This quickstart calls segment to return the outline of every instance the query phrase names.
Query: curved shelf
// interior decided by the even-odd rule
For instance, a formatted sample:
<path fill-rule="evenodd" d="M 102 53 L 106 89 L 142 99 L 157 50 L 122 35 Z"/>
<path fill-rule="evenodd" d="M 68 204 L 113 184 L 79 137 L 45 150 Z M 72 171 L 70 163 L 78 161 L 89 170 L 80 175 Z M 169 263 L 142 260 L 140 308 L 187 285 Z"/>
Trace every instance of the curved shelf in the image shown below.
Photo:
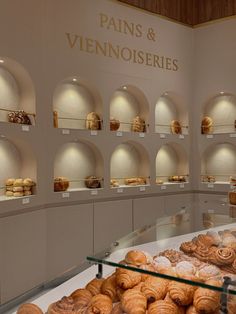
<path fill-rule="evenodd" d="M 159 99 L 156 104 L 155 109 L 155 133 L 172 134 L 181 134 L 188 135 L 188 117 L 186 112 L 186 108 L 183 107 L 183 102 L 178 95 L 172 92 L 165 92 Z M 179 123 L 179 128 L 176 124 L 172 127 L 172 121 L 178 121 L 175 123 Z"/>
<path fill-rule="evenodd" d="M 184 149 L 181 145 L 174 143 L 170 143 L 161 146 L 157 153 L 156 158 L 156 184 L 172 184 L 187 183 L 188 181 L 189 168 L 187 155 Z"/>
<path fill-rule="evenodd" d="M 32 81 L 28 73 L 22 65 L 11 59 L 3 57 L 5 58 L 0 58 L 0 122 L 7 122 L 21 124 L 35 125 L 36 111 L 36 102 L 35 89 Z"/>
<path fill-rule="evenodd" d="M 129 141 L 118 145 L 113 152 L 110 161 L 110 175 L 111 179 L 110 184 L 112 188 L 119 187 L 123 187 L 127 188 L 136 186 L 149 185 L 150 174 L 149 163 L 149 158 L 145 148 L 141 145 L 132 141 Z"/>
<path fill-rule="evenodd" d="M 121 87 L 115 91 L 110 102 L 110 119 L 112 122 L 114 118 L 117 125 L 115 130 L 110 123 L 110 129 L 111 131 L 132 132 L 141 132 L 139 133 L 147 132 L 149 127 L 148 123 L 149 115 L 149 105 L 146 97 L 142 91 L 138 88 L 130 85 L 126 85 Z"/>
<path fill-rule="evenodd" d="M 54 127 L 58 128 L 71 129 L 81 129 L 98 130 L 102 129 L 102 101 L 101 97 L 98 92 L 90 83 L 79 77 L 71 77 L 62 81 L 56 88 L 54 92 L 53 99 L 53 105 Z"/>
<path fill-rule="evenodd" d="M 103 159 L 100 152 L 93 144 L 87 142 L 77 141 L 64 144 L 60 148 L 57 152 L 54 162 L 54 184 L 59 183 L 59 190 L 57 187 L 54 192 L 73 191 L 79 191 L 88 190 L 91 188 L 103 188 Z M 60 178 L 66 178 L 63 180 L 67 181 L 66 185 L 70 185 L 66 188 L 64 184 L 60 185 Z M 94 176 L 94 178 L 87 179 L 89 176 Z"/>

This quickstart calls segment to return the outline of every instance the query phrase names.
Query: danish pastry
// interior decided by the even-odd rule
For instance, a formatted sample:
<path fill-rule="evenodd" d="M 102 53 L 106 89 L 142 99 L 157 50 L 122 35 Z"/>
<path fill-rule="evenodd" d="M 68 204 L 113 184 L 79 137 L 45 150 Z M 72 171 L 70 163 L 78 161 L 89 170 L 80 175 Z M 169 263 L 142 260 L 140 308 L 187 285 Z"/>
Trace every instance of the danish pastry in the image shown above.
<path fill-rule="evenodd" d="M 24 304 L 23 304 L 18 308 L 17 313 L 18 314 L 43 314 L 42 310 L 36 305 L 31 303 L 26 303 Z"/>
<path fill-rule="evenodd" d="M 92 297 L 92 295 L 89 290 L 85 289 L 78 289 L 76 290 L 69 296 L 73 298 L 76 308 L 77 309 L 82 308 L 88 305 Z"/>
<path fill-rule="evenodd" d="M 211 236 L 205 235 L 206 234 L 202 234 L 198 235 L 198 236 L 195 242 L 196 245 L 201 246 L 211 247 L 214 243 L 214 241 Z"/>
<path fill-rule="evenodd" d="M 114 118 L 111 118 L 110 121 L 110 130 L 113 131 L 117 131 L 119 129 L 120 125 L 120 121 Z"/>
<path fill-rule="evenodd" d="M 179 314 L 179 312 L 178 308 L 174 303 L 164 300 L 158 300 L 158 301 L 151 303 L 151 304 L 148 309 L 147 314 Z"/>
<path fill-rule="evenodd" d="M 117 285 L 116 280 L 116 276 L 117 275 L 113 274 L 112 275 L 105 279 L 102 284 L 101 289 L 102 294 L 109 296 L 111 298 L 112 302 L 114 302 L 118 301 L 118 299 L 116 289 Z"/>
<path fill-rule="evenodd" d="M 86 288 L 93 296 L 99 294 L 101 294 L 101 287 L 104 281 L 104 279 L 103 278 L 99 279 L 95 278 L 89 282 L 86 286 Z"/>
<path fill-rule="evenodd" d="M 169 259 L 169 260 L 172 264 L 172 265 L 177 263 L 181 261 L 183 256 L 183 253 L 172 249 L 167 249 L 169 250 L 166 250 L 160 253 L 161 256 L 164 256 Z"/>
<path fill-rule="evenodd" d="M 75 308 L 73 300 L 73 298 L 69 297 L 63 297 L 62 299 L 56 302 L 51 304 L 48 309 L 47 312 L 47 314 L 75 314 Z"/>
<path fill-rule="evenodd" d="M 126 269 L 120 268 L 119 267 L 116 271 L 116 277 L 117 285 L 123 289 L 130 289 L 137 285 L 139 283 L 140 283 L 142 278 L 141 273 L 140 273 Z"/>
<path fill-rule="evenodd" d="M 146 125 L 145 120 L 138 116 L 136 116 L 133 120 L 131 126 L 131 131 L 136 132 L 145 132 L 146 130 Z"/>
<path fill-rule="evenodd" d="M 147 264 L 147 259 L 145 254 L 141 251 L 136 250 L 132 250 L 127 253 L 125 257 L 125 263 L 133 265 L 138 266 L 142 265 Z"/>
<path fill-rule="evenodd" d="M 235 251 L 231 248 L 220 248 L 216 250 L 215 255 L 215 260 L 217 265 L 228 265 L 233 263 L 235 259 L 236 256 Z"/>
<path fill-rule="evenodd" d="M 144 314 L 146 313 L 147 303 L 146 297 L 139 291 L 135 289 L 130 289 L 126 291 L 125 291 L 121 299 L 121 303 L 122 309 L 126 314 Z"/>
<path fill-rule="evenodd" d="M 174 134 L 182 134 L 182 130 L 181 125 L 179 122 L 180 121 L 174 120 L 171 121 L 171 127 L 170 125 L 171 129 L 171 133 Z"/>
<path fill-rule="evenodd" d="M 100 118 L 98 114 L 94 112 L 90 112 L 87 116 L 86 121 L 86 129 L 93 130 L 100 130 L 101 128 L 101 122 Z"/>
<path fill-rule="evenodd" d="M 195 275 L 196 271 L 196 269 L 193 264 L 187 261 L 182 261 L 178 263 L 177 263 L 175 267 L 175 269 L 177 276 L 182 277 Z"/>
<path fill-rule="evenodd" d="M 209 256 L 210 252 L 209 247 L 203 246 L 197 246 L 195 252 L 194 250 L 193 256 L 194 256 L 200 260 L 206 262 L 208 262 L 209 258 Z"/>
<path fill-rule="evenodd" d="M 171 298 L 175 303 L 181 306 L 187 306 L 191 304 L 192 303 L 195 290 L 195 287 L 191 286 L 187 284 L 173 281 L 172 280 L 169 284 L 168 291 Z"/>
<path fill-rule="evenodd" d="M 193 241 L 186 241 L 188 242 L 183 242 L 180 247 L 180 250 L 187 254 L 191 254 L 196 250 L 197 246 Z"/>
<path fill-rule="evenodd" d="M 163 256 L 158 256 L 154 258 L 154 262 L 153 264 L 155 268 L 155 269 L 157 272 L 161 272 L 161 273 L 166 270 L 171 268 L 172 266 L 171 262 L 170 261 L 167 257 Z"/>
<path fill-rule="evenodd" d="M 86 314 L 95 314 L 99 313 L 104 314 L 110 314 L 112 310 L 112 300 L 106 295 L 100 294 L 96 294 L 98 295 L 93 296 L 90 302 L 86 311 Z"/>
<path fill-rule="evenodd" d="M 163 279 L 161 278 L 150 276 L 148 276 L 143 285 L 141 289 L 141 292 L 146 296 L 148 304 L 149 303 L 159 300 L 160 300 L 164 298 L 167 292 L 168 284 L 168 280 Z"/>
<path fill-rule="evenodd" d="M 200 268 L 198 272 L 198 276 L 202 281 L 206 281 L 212 279 L 221 275 L 219 268 L 213 265 L 206 265 L 201 268 Z"/>

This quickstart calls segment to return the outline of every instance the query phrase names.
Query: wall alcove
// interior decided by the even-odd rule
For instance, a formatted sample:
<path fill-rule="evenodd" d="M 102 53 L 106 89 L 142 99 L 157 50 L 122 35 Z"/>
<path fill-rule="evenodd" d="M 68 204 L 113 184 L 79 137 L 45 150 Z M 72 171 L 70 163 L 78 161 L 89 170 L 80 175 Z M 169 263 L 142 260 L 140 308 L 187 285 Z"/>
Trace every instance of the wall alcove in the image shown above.
<path fill-rule="evenodd" d="M 115 91 L 110 102 L 110 129 L 114 131 L 118 130 L 122 132 L 147 132 L 149 127 L 148 123 L 149 115 L 149 105 L 146 97 L 142 91 L 138 88 L 130 85 L 126 85 L 121 87 Z"/>

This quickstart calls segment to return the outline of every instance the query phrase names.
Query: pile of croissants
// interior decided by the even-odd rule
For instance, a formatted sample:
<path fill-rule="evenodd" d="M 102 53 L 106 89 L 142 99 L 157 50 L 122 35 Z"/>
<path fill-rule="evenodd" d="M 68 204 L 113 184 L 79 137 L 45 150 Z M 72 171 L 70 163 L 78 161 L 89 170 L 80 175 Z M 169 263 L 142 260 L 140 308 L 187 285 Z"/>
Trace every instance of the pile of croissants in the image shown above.
<path fill-rule="evenodd" d="M 33 194 L 33 187 L 35 186 L 35 182 L 30 178 L 26 178 L 24 179 L 20 178 L 14 179 L 16 178 L 8 178 L 5 183 L 5 195 L 9 197 L 18 197 L 29 196 Z"/>

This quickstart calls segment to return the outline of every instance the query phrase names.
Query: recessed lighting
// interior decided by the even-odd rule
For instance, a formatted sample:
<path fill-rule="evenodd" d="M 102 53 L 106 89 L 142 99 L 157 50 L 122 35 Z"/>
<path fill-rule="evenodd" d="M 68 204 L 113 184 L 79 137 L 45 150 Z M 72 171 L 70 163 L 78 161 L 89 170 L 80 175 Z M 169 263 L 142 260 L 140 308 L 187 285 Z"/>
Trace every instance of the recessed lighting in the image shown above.
<path fill-rule="evenodd" d="M 72 81 L 74 82 L 77 82 L 77 79 L 75 78 L 74 77 Z"/>
<path fill-rule="evenodd" d="M 222 95 L 225 93 L 222 91 L 219 93 Z"/>
<path fill-rule="evenodd" d="M 0 63 L 4 63 L 4 60 L 2 59 L 0 59 Z"/>
<path fill-rule="evenodd" d="M 127 86 L 123 86 L 123 89 L 126 90 L 127 90 Z"/>

